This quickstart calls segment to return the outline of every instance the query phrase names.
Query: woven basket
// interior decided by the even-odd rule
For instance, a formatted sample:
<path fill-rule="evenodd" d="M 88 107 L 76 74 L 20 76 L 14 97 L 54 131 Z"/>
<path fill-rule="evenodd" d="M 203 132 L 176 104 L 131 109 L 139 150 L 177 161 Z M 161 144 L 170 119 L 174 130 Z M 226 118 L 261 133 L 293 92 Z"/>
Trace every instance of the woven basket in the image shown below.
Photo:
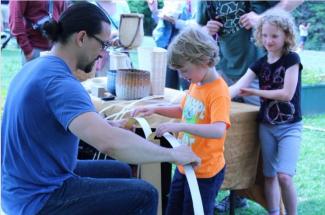
<path fill-rule="evenodd" d="M 117 70 L 116 79 L 116 94 L 118 99 L 126 100 L 130 100 L 139 99 L 148 96 L 150 93 L 150 74 L 148 71 L 133 69 L 119 69 L 121 70 Z"/>

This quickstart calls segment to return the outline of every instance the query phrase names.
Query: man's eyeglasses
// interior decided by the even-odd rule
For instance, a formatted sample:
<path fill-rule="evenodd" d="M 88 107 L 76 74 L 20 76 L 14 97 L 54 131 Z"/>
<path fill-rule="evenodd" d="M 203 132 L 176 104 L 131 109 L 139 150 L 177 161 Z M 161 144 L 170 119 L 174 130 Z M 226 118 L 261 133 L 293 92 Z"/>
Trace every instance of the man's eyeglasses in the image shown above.
<path fill-rule="evenodd" d="M 98 41 L 101 45 L 102 46 L 102 50 L 106 50 L 111 46 L 111 42 L 107 41 L 106 42 L 102 40 L 98 37 L 94 35 L 90 36 L 92 37 Z"/>

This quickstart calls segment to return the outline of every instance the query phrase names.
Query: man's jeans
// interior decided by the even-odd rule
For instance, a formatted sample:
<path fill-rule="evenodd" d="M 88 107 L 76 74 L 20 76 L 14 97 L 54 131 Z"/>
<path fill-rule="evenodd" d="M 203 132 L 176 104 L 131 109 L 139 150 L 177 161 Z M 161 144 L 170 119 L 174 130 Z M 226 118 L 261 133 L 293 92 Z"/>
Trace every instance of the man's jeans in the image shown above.
<path fill-rule="evenodd" d="M 157 213 L 158 198 L 158 194 L 155 188 L 145 181 L 137 179 L 131 179 L 131 170 L 128 165 L 114 160 L 84 160 L 79 162 L 75 171 L 78 176 L 66 180 L 60 188 L 54 191 L 45 205 L 38 214 L 41 215 L 57 214 L 64 215 L 79 214 L 77 215 L 100 214 L 112 214 L 116 215 L 133 214 L 153 215 Z"/>
<path fill-rule="evenodd" d="M 260 106 L 260 97 L 256 96 L 247 96 L 241 97 L 237 96 L 232 100 L 234 101 L 238 101 L 243 103 L 250 104 L 257 106 Z M 232 78 L 228 77 L 225 73 L 219 70 L 218 72 L 222 77 L 224 79 L 228 86 L 230 86 L 236 83 L 239 79 Z M 259 89 L 259 80 L 256 78 L 255 78 L 250 85 L 249 88 L 258 89 Z M 241 100 L 243 101 L 240 101 Z"/>

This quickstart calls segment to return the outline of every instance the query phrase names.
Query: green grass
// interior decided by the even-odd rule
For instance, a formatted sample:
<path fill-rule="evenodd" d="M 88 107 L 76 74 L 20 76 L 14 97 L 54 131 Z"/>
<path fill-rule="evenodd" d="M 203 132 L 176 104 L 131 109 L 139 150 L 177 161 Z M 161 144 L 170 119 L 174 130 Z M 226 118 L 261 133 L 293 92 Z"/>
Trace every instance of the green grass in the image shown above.
<path fill-rule="evenodd" d="M 325 132 L 308 129 L 304 129 L 303 134 L 303 139 L 301 148 L 300 159 L 298 163 L 297 174 L 295 177 L 295 181 L 298 193 L 298 210 L 299 214 L 317 215 L 321 214 L 325 214 L 325 192 L 324 194 L 325 186 Z M 20 52 L 13 43 L 9 47 L 2 51 L 1 62 L 1 91 L 2 101 L 3 101 L 7 93 L 7 89 L 11 80 L 13 77 L 21 67 L 20 56 Z M 303 64 L 306 70 L 317 71 L 316 76 L 325 74 L 325 60 L 325 52 L 304 51 L 300 53 Z M 325 114 L 321 115 L 304 117 L 304 124 L 309 127 L 325 129 Z M 237 209 L 235 214 L 242 215 L 257 215 L 266 213 L 264 209 L 256 203 L 249 201 L 249 207 L 244 209 Z M 217 199 L 220 200 L 229 192 L 221 191 Z"/>
<path fill-rule="evenodd" d="M 2 51 L 1 56 L 1 85 L 0 83 L 1 89 L 1 95 L 2 101 L 4 100 L 7 94 L 7 90 L 11 81 L 15 74 L 19 71 L 21 67 L 21 63 L 20 52 L 15 48 L 7 48 Z"/>
<path fill-rule="evenodd" d="M 325 60 L 324 62 L 325 56 L 325 52 L 313 51 L 307 50 L 305 50 L 299 53 L 299 54 L 301 58 L 301 61 L 304 68 L 302 74 L 302 82 L 304 85 L 308 84 L 312 84 L 325 83 Z"/>
<path fill-rule="evenodd" d="M 310 129 L 305 129 L 303 134 L 303 138 L 302 149 L 300 155 L 300 161 L 298 162 L 297 175 L 295 180 L 299 194 L 299 214 L 325 214 L 325 195 L 323 191 L 325 190 L 325 149 L 324 145 L 325 141 L 325 132 L 309 130 Z M 325 115 L 319 115 L 321 116 L 308 117 L 305 121 L 305 125 L 316 127 L 324 129 L 325 121 Z"/>
<path fill-rule="evenodd" d="M 317 131 L 309 129 L 304 129 L 300 154 L 300 158 L 298 162 L 297 170 L 297 174 L 294 178 L 295 183 L 298 195 L 298 214 L 317 215 L 325 214 L 325 192 L 324 194 L 325 186 L 325 132 Z M 267 213 L 261 206 L 249 200 L 249 207 L 242 209 L 236 209 L 236 215 L 258 215 Z M 304 117 L 304 126 L 325 129 L 325 114 L 319 115 Z M 221 191 L 218 197 L 218 202 L 229 192 L 225 191 Z"/>

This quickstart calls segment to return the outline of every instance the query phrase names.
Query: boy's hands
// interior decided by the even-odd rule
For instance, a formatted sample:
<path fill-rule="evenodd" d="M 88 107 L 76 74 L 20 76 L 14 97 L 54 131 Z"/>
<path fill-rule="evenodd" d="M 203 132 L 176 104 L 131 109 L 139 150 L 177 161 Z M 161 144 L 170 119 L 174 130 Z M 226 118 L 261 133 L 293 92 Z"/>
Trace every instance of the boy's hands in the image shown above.
<path fill-rule="evenodd" d="M 144 117 L 152 115 L 154 112 L 155 114 L 155 110 L 154 108 L 146 107 L 141 107 L 134 109 L 131 113 L 131 117 Z"/>
<path fill-rule="evenodd" d="M 164 123 L 160 125 L 159 125 L 157 129 L 156 130 L 156 136 L 159 137 L 163 136 L 164 133 L 169 132 L 175 132 L 175 133 L 179 132 L 183 130 L 182 125 L 182 123 Z"/>

